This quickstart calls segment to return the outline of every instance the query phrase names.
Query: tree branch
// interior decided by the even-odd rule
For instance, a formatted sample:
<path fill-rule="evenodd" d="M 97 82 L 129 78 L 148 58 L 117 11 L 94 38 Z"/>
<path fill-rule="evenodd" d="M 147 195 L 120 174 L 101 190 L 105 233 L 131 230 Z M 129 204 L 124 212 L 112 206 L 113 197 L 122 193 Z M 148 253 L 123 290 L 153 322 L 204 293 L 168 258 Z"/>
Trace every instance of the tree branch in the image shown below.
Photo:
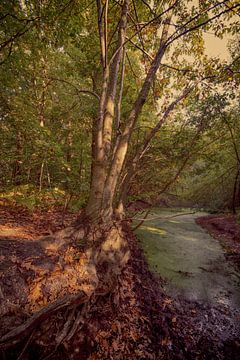
<path fill-rule="evenodd" d="M 200 28 L 218 18 L 224 14 L 236 8 L 240 7 L 240 4 L 236 4 L 230 8 L 226 9 L 210 18 L 207 20 L 188 29 L 179 34 L 174 37 L 175 32 L 173 35 L 170 36 L 170 37 L 167 42 L 167 47 L 176 40 L 185 35 Z M 222 4 L 217 4 L 220 5 Z M 192 20 L 191 21 L 192 23 Z"/>
<path fill-rule="evenodd" d="M 77 86 L 70 82 L 64 79 L 62 79 L 54 77 L 49 77 L 50 80 L 57 81 L 68 84 L 69 85 L 73 87 L 77 92 L 78 93 L 83 93 L 91 95 L 98 99 L 99 102 L 100 100 L 100 98 L 98 94 L 93 91 L 86 89 L 79 89 Z"/>
<path fill-rule="evenodd" d="M 123 46 L 126 44 L 142 31 L 145 28 L 151 24 L 158 21 L 160 17 L 161 17 L 170 11 L 172 11 L 177 4 L 178 4 L 179 0 L 176 0 L 171 6 L 158 15 L 157 16 L 146 23 L 141 27 L 132 35 L 124 42 L 122 46 Z M 121 49 L 119 47 L 114 53 L 112 56 L 112 57 L 109 62 L 110 63 L 112 62 L 114 58 Z"/>

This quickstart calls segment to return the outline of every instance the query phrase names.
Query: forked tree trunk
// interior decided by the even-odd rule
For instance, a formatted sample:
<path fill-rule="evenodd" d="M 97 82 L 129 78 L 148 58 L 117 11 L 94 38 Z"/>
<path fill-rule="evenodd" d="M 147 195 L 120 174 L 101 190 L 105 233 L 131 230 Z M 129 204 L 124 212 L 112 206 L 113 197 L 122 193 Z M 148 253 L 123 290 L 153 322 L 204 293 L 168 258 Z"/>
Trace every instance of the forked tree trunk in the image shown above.
<path fill-rule="evenodd" d="M 100 0 L 97 1 L 98 9 L 98 24 L 101 52 L 101 56 L 103 71 L 103 76 L 102 89 L 99 108 L 99 117 L 93 125 L 92 168 L 90 194 L 88 203 L 86 209 L 86 213 L 93 221 L 100 218 L 104 221 L 112 217 L 112 206 L 106 206 L 106 202 L 103 195 L 106 187 L 109 165 L 111 158 L 111 149 L 112 133 L 115 105 L 119 68 L 122 57 L 126 31 L 128 10 L 130 0 L 124 0 L 122 7 L 121 16 L 118 33 L 118 40 L 115 53 L 109 63 L 108 61 L 107 26 L 107 18 L 108 2 L 106 2 L 104 9 Z M 105 13 L 105 17 L 103 17 L 103 12 Z"/>
<path fill-rule="evenodd" d="M 109 216 L 112 212 L 113 207 L 113 203 L 117 190 L 117 185 L 120 178 L 121 173 L 126 156 L 129 144 L 132 134 L 135 125 L 148 96 L 151 86 L 166 50 L 166 44 L 168 33 L 169 25 L 171 14 L 170 14 L 164 25 L 160 43 L 159 49 L 151 65 L 140 92 L 133 106 L 129 116 L 122 134 L 119 139 L 113 152 L 114 156 L 112 160 L 110 165 L 110 169 L 106 180 L 103 193 L 103 211 L 104 215 Z"/>
<path fill-rule="evenodd" d="M 114 113 L 114 109 L 116 106 L 116 91 L 119 74 L 119 68 L 122 57 L 126 31 L 128 10 L 130 0 L 124 0 L 122 7 L 121 18 L 119 25 L 117 48 L 108 64 L 107 55 L 107 31 L 105 22 L 105 33 L 104 30 L 103 21 L 106 21 L 108 1 L 103 9 L 101 0 L 97 0 L 99 18 L 98 19 L 101 55 L 103 70 L 103 80 L 99 111 L 99 117 L 93 125 L 93 153 L 92 176 L 89 200 L 86 209 L 86 213 L 93 221 L 100 218 L 104 223 L 113 217 L 113 204 L 117 190 L 117 187 L 126 157 L 129 144 L 134 127 L 149 93 L 150 89 L 165 53 L 168 36 L 170 20 L 172 16 L 172 9 L 169 13 L 164 23 L 158 51 L 150 67 L 142 87 L 126 121 L 122 134 L 117 140 L 113 149 L 113 157 L 111 158 L 110 148 L 111 148 Z M 103 15 L 105 9 L 105 19 Z"/>

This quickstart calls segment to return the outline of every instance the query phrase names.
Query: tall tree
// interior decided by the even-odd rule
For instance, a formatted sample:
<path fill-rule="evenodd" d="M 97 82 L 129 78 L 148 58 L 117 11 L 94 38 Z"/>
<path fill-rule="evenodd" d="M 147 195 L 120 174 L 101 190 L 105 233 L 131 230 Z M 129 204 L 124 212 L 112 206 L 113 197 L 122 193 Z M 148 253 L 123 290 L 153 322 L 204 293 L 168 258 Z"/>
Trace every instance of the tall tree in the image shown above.
<path fill-rule="evenodd" d="M 132 32 L 131 27 L 126 24 L 134 18 L 130 1 L 125 0 L 121 3 L 116 3 L 119 8 L 119 18 L 114 31 L 118 33 L 114 48 L 108 41 L 109 36 L 108 21 L 110 17 L 109 2 L 97 1 L 99 39 L 101 52 L 102 78 L 99 114 L 93 125 L 93 154 L 92 177 L 89 200 L 86 210 L 87 215 L 93 220 L 101 218 L 103 222 L 111 219 L 113 213 L 114 201 L 125 160 L 134 129 L 158 72 L 161 67 L 162 60 L 171 50 L 174 44 L 179 45 L 179 41 L 185 43 L 188 39 L 189 43 L 183 47 L 187 53 L 198 53 L 199 49 L 197 42 L 202 39 L 202 30 L 212 28 L 219 33 L 219 28 L 225 22 L 220 20 L 239 8 L 239 4 L 233 2 L 230 7 L 225 1 L 212 3 L 205 2 L 199 7 L 192 6 L 176 1 L 164 2 L 156 9 L 154 17 L 147 20 L 141 27 L 137 26 Z M 151 52 L 151 61 L 147 69 L 145 64 L 146 75 L 142 82 L 140 89 L 127 116 L 119 122 L 122 124 L 118 136 L 113 136 L 114 110 L 117 106 L 116 92 L 118 81 L 123 75 L 120 69 L 120 62 L 124 60 L 123 55 L 128 45 L 132 43 L 137 35 L 140 43 L 134 45 L 147 56 L 147 52 L 142 46 L 144 32 L 150 25 L 154 25 L 154 30 L 148 36 L 161 34 L 157 42 L 149 48 Z M 149 139 L 145 140 L 144 148 L 154 135 L 160 125 L 156 125 L 155 131 L 148 135 Z M 135 157 L 134 163 L 139 160 L 140 155 Z M 166 96 L 163 91 L 162 97 Z M 178 98 L 181 99 L 183 95 Z"/>

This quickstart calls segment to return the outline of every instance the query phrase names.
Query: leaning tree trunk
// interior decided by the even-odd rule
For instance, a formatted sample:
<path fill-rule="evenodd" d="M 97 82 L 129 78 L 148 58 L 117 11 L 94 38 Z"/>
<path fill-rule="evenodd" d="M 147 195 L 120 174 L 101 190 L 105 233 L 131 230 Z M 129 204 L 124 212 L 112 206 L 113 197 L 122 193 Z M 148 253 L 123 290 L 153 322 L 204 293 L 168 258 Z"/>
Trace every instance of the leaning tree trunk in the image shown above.
<path fill-rule="evenodd" d="M 236 202 L 237 186 L 239 177 L 239 173 L 240 173 L 239 169 L 238 169 L 235 177 L 233 189 L 232 200 L 232 204 L 231 204 L 232 209 L 232 213 L 235 214 L 236 214 Z"/>

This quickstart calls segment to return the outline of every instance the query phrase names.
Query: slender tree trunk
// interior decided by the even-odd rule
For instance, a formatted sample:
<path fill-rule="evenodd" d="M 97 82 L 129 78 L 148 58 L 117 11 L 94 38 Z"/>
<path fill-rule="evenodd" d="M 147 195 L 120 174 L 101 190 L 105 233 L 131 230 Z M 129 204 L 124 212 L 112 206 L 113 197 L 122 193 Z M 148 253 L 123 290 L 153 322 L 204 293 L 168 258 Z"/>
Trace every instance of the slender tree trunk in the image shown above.
<path fill-rule="evenodd" d="M 130 0 L 125 0 L 122 6 L 121 18 L 119 26 L 118 41 L 116 51 L 110 65 L 108 64 L 107 53 L 107 27 L 106 29 L 107 6 L 105 6 L 105 17 L 104 28 L 102 21 L 103 9 L 100 1 L 97 1 L 99 17 L 98 18 L 100 42 L 102 56 L 101 57 L 103 69 L 103 79 L 102 90 L 99 109 L 99 118 L 93 123 L 93 133 L 92 154 L 93 158 L 91 179 L 91 184 L 89 200 L 86 209 L 86 214 L 93 218 L 100 215 L 104 207 L 103 204 L 103 195 L 107 176 L 110 157 L 111 144 L 115 102 L 120 62 L 122 58 L 123 48 L 125 37 L 127 22 L 128 7 Z M 108 217 L 111 216 L 111 208 L 109 208 Z M 106 213 L 102 216 L 106 218 Z"/>
<path fill-rule="evenodd" d="M 40 170 L 39 183 L 39 192 L 41 192 L 43 183 L 43 179 L 44 169 L 45 162 L 43 159 Z"/>
<path fill-rule="evenodd" d="M 238 181 L 238 185 L 237 196 L 236 194 L 237 198 L 237 202 L 236 200 L 237 207 L 240 207 L 240 178 Z"/>
<path fill-rule="evenodd" d="M 20 185 L 21 183 L 21 175 L 22 171 L 21 166 L 21 162 L 23 154 L 23 149 L 21 137 L 20 133 L 18 133 L 16 139 L 16 160 L 14 161 L 12 175 L 12 181 L 14 184 L 15 185 Z"/>
<path fill-rule="evenodd" d="M 232 210 L 233 214 L 236 214 L 236 198 L 237 188 L 238 180 L 240 172 L 238 168 L 235 178 L 233 190 L 232 201 Z"/>

